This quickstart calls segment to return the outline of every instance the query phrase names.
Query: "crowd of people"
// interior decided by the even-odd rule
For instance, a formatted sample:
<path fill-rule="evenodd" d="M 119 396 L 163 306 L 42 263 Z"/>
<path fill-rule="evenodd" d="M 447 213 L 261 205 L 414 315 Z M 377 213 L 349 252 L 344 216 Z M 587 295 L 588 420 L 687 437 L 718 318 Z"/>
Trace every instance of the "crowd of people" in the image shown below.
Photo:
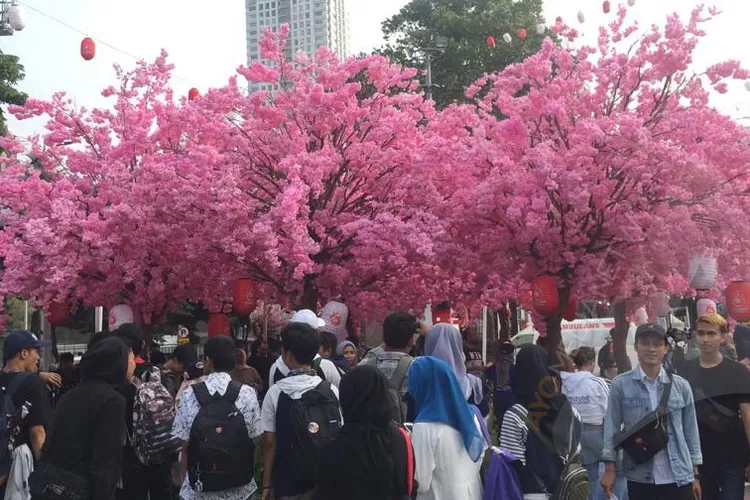
<path fill-rule="evenodd" d="M 0 384 L 0 481 L 5 499 L 67 500 L 248 500 L 488 500 L 681 499 L 738 500 L 744 497 L 745 472 L 750 462 L 750 371 L 723 354 L 728 332 L 727 322 L 716 313 L 700 317 L 694 335 L 700 355 L 667 371 L 663 365 L 669 346 L 667 331 L 657 323 L 641 325 L 634 336 L 639 365 L 612 378 L 596 376 L 597 352 L 585 347 L 570 353 L 569 363 L 551 367 L 547 351 L 536 344 L 517 349 L 508 342 L 499 343 L 493 364 L 486 366 L 457 327 L 445 323 L 428 328 L 411 313 L 391 313 L 383 322 L 383 344 L 362 354 L 354 341 L 339 339 L 312 310 L 296 312 L 277 337 L 255 339 L 249 355 L 228 336 L 209 337 L 200 360 L 194 345 L 183 344 L 167 356 L 154 349 L 146 357 L 140 331 L 132 323 L 94 337 L 77 367 L 69 356 L 61 358 L 57 374 L 36 373 L 44 342 L 28 331 L 9 331 L 5 336 Z"/>

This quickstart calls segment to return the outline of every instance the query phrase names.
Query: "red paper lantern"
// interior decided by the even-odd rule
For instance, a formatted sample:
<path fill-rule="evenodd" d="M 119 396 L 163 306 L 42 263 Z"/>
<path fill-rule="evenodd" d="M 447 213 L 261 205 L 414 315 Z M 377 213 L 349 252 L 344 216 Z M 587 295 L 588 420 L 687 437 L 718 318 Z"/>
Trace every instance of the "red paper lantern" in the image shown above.
<path fill-rule="evenodd" d="M 83 39 L 81 43 L 80 50 L 81 55 L 84 60 L 91 60 L 95 57 L 96 51 L 96 45 L 93 39 L 87 37 Z"/>
<path fill-rule="evenodd" d="M 48 306 L 46 313 L 47 313 L 47 320 L 51 326 L 55 327 L 65 325 L 68 320 L 70 309 L 69 311 L 69 306 L 65 303 L 53 303 Z"/>
<path fill-rule="evenodd" d="M 569 294 L 568 302 L 563 312 L 563 318 L 567 321 L 574 321 L 577 317 L 577 301 L 574 295 Z"/>
<path fill-rule="evenodd" d="M 257 307 L 258 294 L 256 284 L 252 279 L 246 278 L 241 278 L 233 285 L 233 307 L 236 314 L 244 316 L 253 312 Z"/>
<path fill-rule="evenodd" d="M 532 292 L 534 309 L 541 315 L 546 315 L 554 313 L 559 307 L 559 294 L 556 281 L 552 276 L 544 275 L 533 279 L 531 288 Z"/>
<path fill-rule="evenodd" d="M 517 37 L 521 40 L 525 40 L 527 37 L 527 33 L 526 29 L 523 28 L 519 28 L 517 32 Z"/>
<path fill-rule="evenodd" d="M 433 325 L 441 323 L 452 323 L 452 315 L 450 309 L 432 309 L 432 321 Z"/>
<path fill-rule="evenodd" d="M 750 321 L 750 282 L 740 281 L 731 282 L 726 291 L 726 305 L 730 316 L 739 322 L 746 322 Z"/>
<path fill-rule="evenodd" d="M 495 38 L 492 36 L 488 36 L 486 39 L 486 43 L 488 47 L 495 47 L 496 43 Z"/>
<path fill-rule="evenodd" d="M 191 102 L 192 101 L 200 97 L 200 91 L 196 88 L 191 88 L 188 93 L 188 98 Z"/>
<path fill-rule="evenodd" d="M 208 322 L 208 336 L 211 337 L 224 335 L 225 336 L 230 335 L 230 319 L 228 315 L 220 313 L 215 313 L 210 315 Z"/>
<path fill-rule="evenodd" d="M 606 14 L 610 13 L 611 9 L 611 4 L 609 0 L 604 0 L 602 8 L 604 13 Z"/>

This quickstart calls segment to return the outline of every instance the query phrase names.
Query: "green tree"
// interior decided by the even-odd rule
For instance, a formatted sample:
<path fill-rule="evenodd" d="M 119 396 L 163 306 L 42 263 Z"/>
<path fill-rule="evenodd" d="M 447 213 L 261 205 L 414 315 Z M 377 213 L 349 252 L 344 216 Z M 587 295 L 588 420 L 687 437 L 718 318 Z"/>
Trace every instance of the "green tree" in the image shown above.
<path fill-rule="evenodd" d="M 17 56 L 6 54 L 0 51 L 0 103 L 4 104 L 21 105 L 25 104 L 28 96 L 23 92 L 19 91 L 16 87 L 25 77 L 25 71 Z M 3 110 L 0 108 L 0 135 L 5 135 L 7 131 L 6 119 Z"/>
<path fill-rule="evenodd" d="M 498 71 L 537 52 L 545 35 L 536 34 L 536 25 L 544 22 L 542 11 L 542 0 L 525 0 L 517 2 L 510 0 L 413 0 L 397 14 L 384 22 L 382 28 L 387 43 L 380 52 L 405 66 L 424 68 L 426 59 L 424 49 L 434 47 L 437 36 L 448 38 L 448 44 L 442 52 L 434 56 L 432 63 L 433 97 L 440 108 L 455 102 L 465 101 L 464 91 L 472 82 L 486 72 Z M 527 31 L 527 39 L 521 40 L 516 34 L 521 27 Z M 489 36 L 495 37 L 496 47 L 489 47 L 486 41 Z M 504 33 L 509 33 L 513 40 L 509 45 L 502 40 Z"/>

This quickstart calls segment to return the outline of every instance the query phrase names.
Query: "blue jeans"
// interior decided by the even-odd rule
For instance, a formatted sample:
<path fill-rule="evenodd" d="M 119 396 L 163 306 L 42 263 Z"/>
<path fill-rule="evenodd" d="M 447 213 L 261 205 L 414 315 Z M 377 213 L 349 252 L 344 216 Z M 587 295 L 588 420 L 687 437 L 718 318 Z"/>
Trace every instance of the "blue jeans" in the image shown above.
<path fill-rule="evenodd" d="M 588 473 L 590 485 L 589 488 L 589 500 L 606 500 L 603 489 L 600 484 L 600 464 L 602 463 L 603 427 L 584 424 L 581 439 L 581 452 L 582 462 Z M 627 482 L 622 472 L 622 461 L 618 460 L 616 464 L 617 474 L 617 478 L 614 493 L 618 500 L 628 500 Z"/>
<path fill-rule="evenodd" d="M 700 466 L 700 481 L 703 500 L 743 500 L 744 496 L 745 474 L 745 467 L 738 468 L 718 469 L 704 466 Z"/>

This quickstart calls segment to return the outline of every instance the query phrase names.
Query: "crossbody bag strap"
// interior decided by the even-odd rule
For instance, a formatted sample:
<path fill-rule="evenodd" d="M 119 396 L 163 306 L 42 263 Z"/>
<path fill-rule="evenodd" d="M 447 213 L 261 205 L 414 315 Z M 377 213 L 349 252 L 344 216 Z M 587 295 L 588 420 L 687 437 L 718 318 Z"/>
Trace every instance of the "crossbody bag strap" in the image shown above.
<path fill-rule="evenodd" d="M 668 402 L 670 395 L 673 383 L 673 378 L 672 374 L 668 374 L 669 382 L 663 390 L 661 399 L 658 407 L 657 408 L 657 414 L 662 415 L 666 415 L 668 412 Z"/>
<path fill-rule="evenodd" d="M 734 411 L 712 398 L 707 396 L 704 391 L 700 388 L 695 388 L 694 391 L 696 399 L 696 402 L 703 400 L 707 400 L 712 407 L 724 416 L 729 417 L 738 417 L 738 412 Z"/>

